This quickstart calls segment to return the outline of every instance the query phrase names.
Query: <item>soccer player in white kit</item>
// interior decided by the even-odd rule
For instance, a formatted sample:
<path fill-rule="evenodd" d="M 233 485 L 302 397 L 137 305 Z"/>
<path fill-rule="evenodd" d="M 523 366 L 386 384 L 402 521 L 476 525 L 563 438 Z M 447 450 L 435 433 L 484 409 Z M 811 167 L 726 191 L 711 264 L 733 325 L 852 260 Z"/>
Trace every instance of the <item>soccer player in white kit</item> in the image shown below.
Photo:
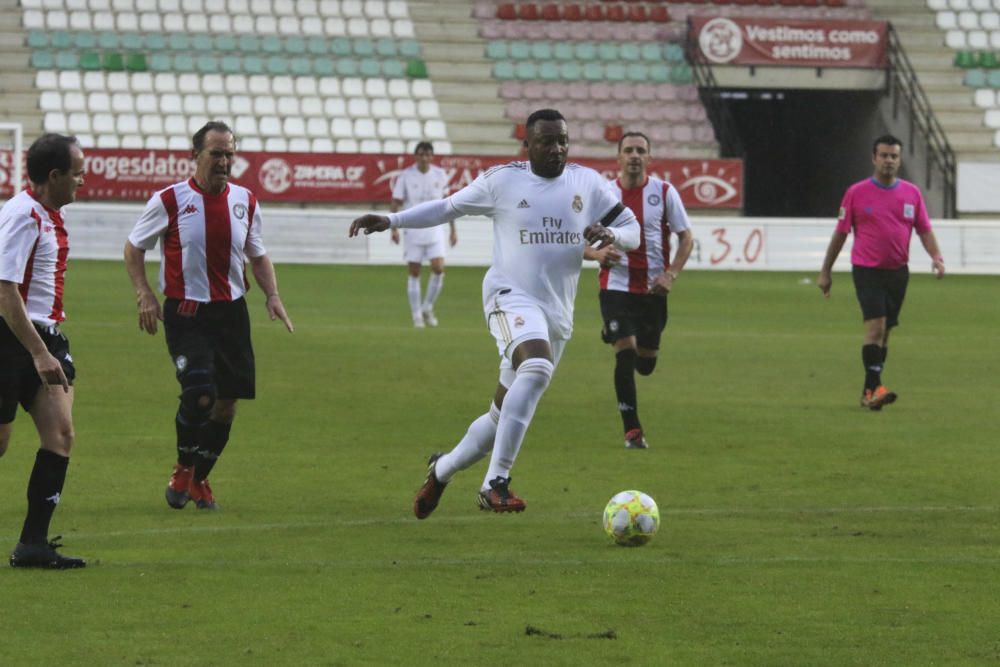
<path fill-rule="evenodd" d="M 602 339 L 613 347 L 616 357 L 614 380 L 617 401 L 625 435 L 625 448 L 644 449 L 649 447 L 639 418 L 635 372 L 648 377 L 655 368 L 662 334 L 668 319 L 668 297 L 693 248 L 693 238 L 687 214 L 677 190 L 668 182 L 647 175 L 651 152 L 650 139 L 640 132 L 626 132 L 618 143 L 619 178 L 612 185 L 624 203 L 638 216 L 642 231 L 640 247 L 624 255 L 612 247 L 585 250 L 585 258 L 597 260 L 602 265 L 599 276 L 601 312 L 604 323 Z M 678 247 L 671 262 L 670 232 L 678 236 Z"/>
<path fill-rule="evenodd" d="M 567 162 L 568 134 L 565 120 L 557 110 L 545 109 L 532 113 L 526 121 L 528 162 L 513 162 L 490 169 L 465 188 L 444 200 L 429 202 L 390 217 L 368 214 L 353 221 L 349 236 L 397 227 L 429 227 L 466 215 L 484 215 L 494 218 L 494 259 L 483 280 L 483 305 L 486 322 L 501 355 L 499 382 L 491 409 L 473 421 L 463 439 L 449 453 L 430 456 L 427 478 L 414 500 L 414 512 L 419 520 L 431 515 L 451 477 L 492 452 L 491 460 L 477 500 L 482 509 L 497 512 L 521 512 L 526 503 L 510 490 L 510 472 L 538 403 L 548 385 L 572 331 L 574 302 L 585 246 L 614 244 L 624 252 L 638 246 L 640 229 L 635 217 L 612 192 L 609 184 L 597 171 Z"/>
<path fill-rule="evenodd" d="M 439 227 L 404 230 L 404 256 L 408 271 L 407 291 L 414 328 L 437 327 L 438 321 L 434 312 L 434 305 L 443 286 L 446 246 L 443 229 Z M 445 198 L 450 178 L 444 170 L 432 164 L 434 155 L 433 146 L 430 142 L 422 141 L 415 147 L 416 162 L 397 176 L 393 189 L 390 211 L 394 213 L 402 209 L 408 209 L 422 202 Z M 420 277 L 423 261 L 429 262 L 431 270 L 426 292 L 422 300 Z M 450 224 L 449 242 L 453 247 L 457 242 L 457 234 L 453 220 Z M 399 230 L 394 228 L 390 231 L 392 243 L 399 243 Z"/>
<path fill-rule="evenodd" d="M 9 559 L 10 566 L 52 569 L 74 569 L 86 566 L 85 560 L 57 553 L 58 539 L 48 540 L 49 524 L 62 493 L 74 439 L 72 413 L 75 371 L 68 340 L 58 327 L 65 318 L 63 307 L 64 277 L 69 249 L 68 235 L 60 209 L 75 200 L 77 189 L 83 184 L 84 157 L 75 137 L 47 133 L 30 145 L 26 159 L 30 187 L 9 199 L 0 211 L 0 457 L 9 445 L 18 403 L 32 416 L 40 441 L 27 489 L 28 508 L 19 541 Z"/>

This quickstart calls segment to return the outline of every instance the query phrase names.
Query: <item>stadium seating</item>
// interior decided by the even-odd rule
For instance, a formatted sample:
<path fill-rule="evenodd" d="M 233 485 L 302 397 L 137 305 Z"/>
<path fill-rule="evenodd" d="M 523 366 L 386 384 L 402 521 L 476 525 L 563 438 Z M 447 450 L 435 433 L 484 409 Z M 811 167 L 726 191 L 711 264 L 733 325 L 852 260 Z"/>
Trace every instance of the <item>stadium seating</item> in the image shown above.
<path fill-rule="evenodd" d="M 437 152 L 445 154 L 451 150 L 405 0 L 341 0 L 278 2 L 264 0 L 23 0 L 23 21 L 46 128 L 77 132 L 85 146 L 158 148 L 187 145 L 193 127 L 211 116 L 231 122 L 245 149 L 308 150 L 350 147 L 348 143 L 336 144 L 329 138 L 360 139 L 354 149 L 377 152 L 390 148 L 401 153 L 426 136 L 438 139 Z M 345 127 L 339 121 L 350 123 L 351 133 L 338 137 Z"/>

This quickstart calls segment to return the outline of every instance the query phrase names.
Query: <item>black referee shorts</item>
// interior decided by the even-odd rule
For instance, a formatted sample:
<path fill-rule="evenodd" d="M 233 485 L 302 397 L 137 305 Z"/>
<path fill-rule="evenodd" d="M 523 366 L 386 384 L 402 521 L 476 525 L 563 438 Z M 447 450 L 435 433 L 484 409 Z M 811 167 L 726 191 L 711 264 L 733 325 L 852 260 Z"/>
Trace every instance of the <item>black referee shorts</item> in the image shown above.
<path fill-rule="evenodd" d="M 234 301 L 199 303 L 195 309 L 193 302 L 167 298 L 164 303 L 164 328 L 167 345 L 179 379 L 185 371 L 196 368 L 209 370 L 219 399 L 253 399 L 255 395 L 255 360 L 251 342 L 249 317 L 245 299 L 241 297 Z"/>
<path fill-rule="evenodd" d="M 897 326 L 899 314 L 903 304 L 908 284 L 909 273 L 906 265 L 896 269 L 881 269 L 854 265 L 851 270 L 858 301 L 861 307 L 864 321 L 885 317 L 887 329 Z"/>
<path fill-rule="evenodd" d="M 661 336 L 668 320 L 667 295 L 638 294 L 617 290 L 600 290 L 599 299 L 604 326 L 602 332 L 602 338 L 606 343 L 613 344 L 618 340 L 632 336 L 636 337 L 638 347 L 651 350 L 659 350 Z"/>
<path fill-rule="evenodd" d="M 31 356 L 9 328 L 4 320 L 0 317 L 0 424 L 7 424 L 14 421 L 18 404 L 22 406 L 25 411 L 29 411 L 43 383 L 36 370 Z M 59 361 L 70 384 L 74 381 L 76 373 L 70 352 L 68 338 L 56 327 L 43 327 L 36 324 L 35 327 L 50 353 Z"/>

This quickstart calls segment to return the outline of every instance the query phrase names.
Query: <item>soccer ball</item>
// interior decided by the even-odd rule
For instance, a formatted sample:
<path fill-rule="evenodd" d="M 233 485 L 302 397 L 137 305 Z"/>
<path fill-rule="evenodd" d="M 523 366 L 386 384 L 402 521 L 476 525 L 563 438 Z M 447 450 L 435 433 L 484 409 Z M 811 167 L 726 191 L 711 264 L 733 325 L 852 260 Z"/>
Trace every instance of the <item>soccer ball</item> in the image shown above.
<path fill-rule="evenodd" d="M 646 544 L 658 530 L 660 519 L 658 508 L 654 500 L 646 494 L 636 490 L 626 490 L 613 496 L 604 510 L 603 521 L 604 531 L 618 544 L 624 546 L 640 546 Z"/>

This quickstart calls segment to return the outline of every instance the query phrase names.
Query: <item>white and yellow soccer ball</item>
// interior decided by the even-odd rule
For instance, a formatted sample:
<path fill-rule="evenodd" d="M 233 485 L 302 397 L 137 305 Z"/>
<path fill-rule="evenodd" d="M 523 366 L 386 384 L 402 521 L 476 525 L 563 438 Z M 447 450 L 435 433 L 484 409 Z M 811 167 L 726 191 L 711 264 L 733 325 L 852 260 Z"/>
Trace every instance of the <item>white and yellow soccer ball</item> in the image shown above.
<path fill-rule="evenodd" d="M 640 546 L 646 544 L 658 530 L 660 522 L 659 510 L 656 503 L 648 494 L 635 490 L 626 490 L 614 495 L 608 503 L 604 511 L 603 524 L 605 532 L 616 543 L 623 546 Z"/>

